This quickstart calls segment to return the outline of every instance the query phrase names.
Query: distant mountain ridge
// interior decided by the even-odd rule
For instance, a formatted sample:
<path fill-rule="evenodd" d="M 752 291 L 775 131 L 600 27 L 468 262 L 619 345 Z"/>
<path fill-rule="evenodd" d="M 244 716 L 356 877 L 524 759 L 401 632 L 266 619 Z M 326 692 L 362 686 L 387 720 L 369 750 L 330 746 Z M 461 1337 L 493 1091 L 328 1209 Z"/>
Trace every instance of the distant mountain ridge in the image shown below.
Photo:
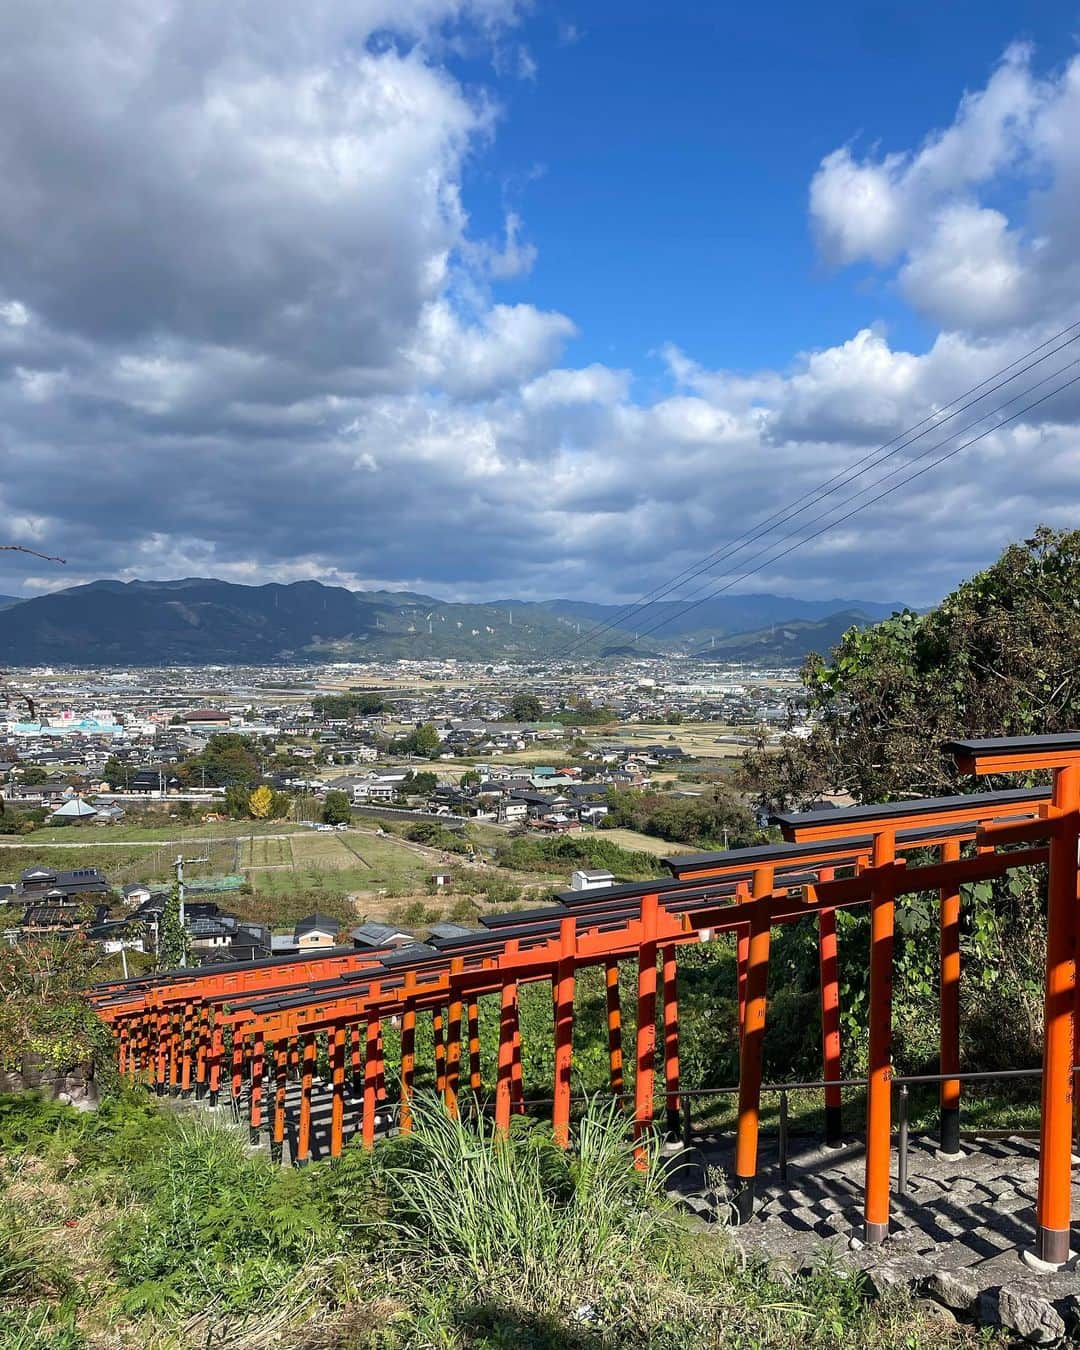
<path fill-rule="evenodd" d="M 263 664 L 282 661 L 373 659 L 547 659 L 570 653 L 577 659 L 617 652 L 689 654 L 729 661 L 751 660 L 797 662 L 811 649 L 826 650 L 845 628 L 886 617 L 899 606 L 846 599 L 809 601 L 767 594 L 718 597 L 684 615 L 677 600 L 657 604 L 642 617 L 624 616 L 626 607 L 568 600 L 474 604 L 442 601 L 412 592 L 354 591 L 313 581 L 249 586 L 204 577 L 163 581 L 97 581 L 0 606 L 0 638 L 9 664 L 129 665 L 204 664 Z M 644 631 L 667 621 L 655 634 Z"/>

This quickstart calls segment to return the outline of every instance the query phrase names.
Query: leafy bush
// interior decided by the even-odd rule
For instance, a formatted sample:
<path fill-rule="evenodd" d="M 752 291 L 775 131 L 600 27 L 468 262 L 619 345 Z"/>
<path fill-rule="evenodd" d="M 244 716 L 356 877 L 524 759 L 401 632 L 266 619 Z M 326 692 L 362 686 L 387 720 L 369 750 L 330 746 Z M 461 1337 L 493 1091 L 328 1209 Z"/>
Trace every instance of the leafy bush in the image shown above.
<path fill-rule="evenodd" d="M 473 845 L 462 831 L 452 830 L 434 821 L 421 821 L 414 824 L 408 824 L 403 832 L 403 836 L 409 841 L 450 852 L 464 854 L 473 852 Z"/>
<path fill-rule="evenodd" d="M 113 1038 L 84 996 L 85 988 L 96 978 L 105 957 L 100 946 L 78 936 L 25 941 L 14 945 L 0 944 L 0 1069 L 18 1069 L 25 1052 L 38 1056 L 46 1066 L 58 1070 L 93 1061 L 100 1086 L 107 1090 L 116 1085 Z"/>
<path fill-rule="evenodd" d="M 134 1182 L 144 1204 L 116 1228 L 111 1252 L 129 1311 L 162 1311 L 196 1307 L 201 1301 L 218 1299 L 230 1312 L 247 1310 L 288 1282 L 296 1270 L 318 1254 L 328 1234 L 304 1176 L 273 1165 L 265 1155 L 251 1155 L 240 1132 L 197 1121 L 183 1122 L 162 1158 L 145 1163 Z"/>
<path fill-rule="evenodd" d="M 582 864 L 612 871 L 616 876 L 626 879 L 646 879 L 656 875 L 657 865 L 655 856 L 645 852 L 624 850 L 611 841 L 600 837 L 567 834 L 548 837 L 524 836 L 499 844 L 496 849 L 496 860 L 500 866 L 523 871 L 541 871 L 562 872 Z"/>
<path fill-rule="evenodd" d="M 605 827 L 626 827 L 661 838 L 700 848 L 741 847 L 760 842 L 762 835 L 752 814 L 740 799 L 723 786 L 714 784 L 699 797 L 679 798 L 658 791 L 622 790 L 609 789 L 607 794 L 608 814 L 603 823 Z"/>

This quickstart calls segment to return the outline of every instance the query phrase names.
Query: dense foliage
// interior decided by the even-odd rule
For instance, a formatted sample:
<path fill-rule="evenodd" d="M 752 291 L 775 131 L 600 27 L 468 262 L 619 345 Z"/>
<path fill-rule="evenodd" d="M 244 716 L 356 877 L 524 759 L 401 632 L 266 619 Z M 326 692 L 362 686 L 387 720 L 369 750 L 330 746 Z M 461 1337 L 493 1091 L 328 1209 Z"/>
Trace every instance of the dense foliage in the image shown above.
<path fill-rule="evenodd" d="M 1027 542 L 1010 546 L 991 567 L 962 584 L 937 607 L 921 616 L 908 610 L 870 628 L 849 630 L 828 660 L 814 655 L 802 671 L 810 710 L 817 720 L 808 740 L 787 739 L 779 754 L 764 748 L 747 756 L 743 781 L 769 808 L 799 805 L 827 790 L 846 789 L 861 803 L 966 790 L 951 761 L 939 748 L 946 740 L 963 736 L 1040 734 L 1075 728 L 1080 716 L 1080 531 L 1058 532 L 1042 527 Z"/>
<path fill-rule="evenodd" d="M 323 822 L 331 825 L 348 824 L 351 820 L 352 816 L 350 800 L 347 793 L 339 789 L 330 789 L 323 800 L 322 815 Z"/>
<path fill-rule="evenodd" d="M 252 787 L 258 780 L 261 770 L 257 749 L 250 738 L 235 732 L 212 734 L 201 752 L 178 767 L 177 773 L 182 780 L 195 784 L 205 781 L 207 785 L 228 787 L 234 785 Z"/>
<path fill-rule="evenodd" d="M 578 866 L 607 868 L 620 880 L 645 879 L 656 875 L 657 859 L 650 853 L 622 849 L 612 841 L 596 836 L 573 834 L 545 837 L 525 836 L 509 840 L 496 846 L 496 860 L 500 866 L 520 871 L 567 872 Z"/>
<path fill-rule="evenodd" d="M 779 748 L 763 747 L 745 756 L 741 782 L 766 808 L 800 807 L 824 791 L 847 789 L 859 803 L 967 791 L 988 785 L 959 777 L 941 743 L 960 736 L 1036 734 L 1074 728 L 1080 716 L 1080 534 L 1040 529 L 1027 542 L 1009 547 L 991 567 L 960 586 L 935 609 L 921 616 L 907 611 L 865 630 L 849 630 L 829 660 L 813 657 L 803 670 L 807 701 L 816 719 L 809 739 L 786 738 Z M 1045 947 L 1045 877 L 1038 870 L 963 889 L 963 1050 L 969 1068 L 1030 1067 L 1040 1062 L 1042 957 Z M 936 1069 L 937 896 L 914 894 L 897 902 L 894 1057 L 904 1072 Z M 846 1069 L 862 1071 L 867 990 L 867 917 L 861 913 L 839 914 Z M 805 1028 L 812 1017 L 817 979 L 813 934 L 801 926 L 787 926 L 775 936 L 770 974 L 789 1001 L 802 1000 Z"/>
<path fill-rule="evenodd" d="M 442 744 L 433 723 L 422 723 L 404 736 L 396 739 L 392 743 L 390 750 L 394 753 L 434 759 L 441 752 Z"/>
<path fill-rule="evenodd" d="M 356 691 L 350 691 L 345 693 L 319 696 L 311 701 L 316 718 L 339 719 L 373 716 L 383 713 L 388 708 L 382 695 L 375 693 Z"/>
<path fill-rule="evenodd" d="M 625 827 L 675 842 L 703 849 L 746 846 L 759 840 L 762 835 L 753 815 L 741 800 L 721 784 L 702 787 L 699 796 L 682 797 L 663 792 L 609 788 L 606 799 L 609 812 L 603 823 L 605 827 Z"/>
<path fill-rule="evenodd" d="M 7 1071 L 20 1070 L 26 1056 L 51 1069 L 60 1071 L 90 1062 L 106 1084 L 114 1077 L 112 1037 L 84 997 L 84 991 L 95 979 L 102 978 L 105 958 L 99 945 L 76 937 L 25 940 L 16 944 L 0 944 L 0 1068 Z"/>

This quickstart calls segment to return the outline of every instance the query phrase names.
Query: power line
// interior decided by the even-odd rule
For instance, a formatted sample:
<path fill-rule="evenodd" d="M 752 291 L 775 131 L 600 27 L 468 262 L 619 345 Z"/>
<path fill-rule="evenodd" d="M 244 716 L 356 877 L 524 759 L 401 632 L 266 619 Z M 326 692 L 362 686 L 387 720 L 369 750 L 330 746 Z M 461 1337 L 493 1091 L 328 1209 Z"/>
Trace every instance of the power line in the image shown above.
<path fill-rule="evenodd" d="M 783 558 L 842 523 L 972 446 L 1080 381 L 1079 373 L 1057 387 L 947 452 L 871 498 L 825 524 L 821 528 L 806 536 L 698 600 L 694 601 L 675 616 L 669 616 L 638 635 L 643 637 L 657 631 L 675 618 L 681 618 L 707 601 Z M 1057 372 L 1058 376 L 1078 362 L 1074 361 Z"/>
<path fill-rule="evenodd" d="M 565 648 L 555 653 L 556 658 L 567 655 L 604 632 L 623 627 L 630 617 L 638 617 L 685 582 L 696 578 L 719 562 L 739 552 L 775 525 L 784 523 L 876 465 L 867 461 L 881 462 L 920 439 L 931 430 L 946 423 L 1056 354 L 1080 338 L 1080 320 L 1067 326 L 883 444 L 868 452 L 799 497 L 779 508 L 763 520 L 694 564 L 689 565 L 669 580 L 623 608 L 609 620 L 598 624 L 571 640 Z M 1052 351 L 1043 351 L 1068 334 L 1072 334 Z"/>
<path fill-rule="evenodd" d="M 837 505 L 843 505 L 853 501 L 871 490 L 879 484 L 888 480 L 942 448 L 957 436 L 962 435 L 989 417 L 994 417 L 1020 399 L 1026 397 L 1056 378 L 1066 370 L 1080 362 L 1075 360 L 1069 362 L 990 410 L 979 415 L 935 444 L 925 448 L 916 455 L 890 471 L 881 475 L 832 507 L 826 508 L 825 512 L 811 518 L 810 525 L 820 519 Z M 691 599 L 712 584 L 711 578 L 694 590 L 681 597 L 682 601 Z M 760 557 L 768 548 L 775 546 L 771 544 L 751 556 L 753 558 Z M 780 543 L 792 537 L 794 532 L 790 532 L 781 537 Z M 807 508 L 802 509 L 791 516 L 788 523 Z M 878 467 L 885 461 L 879 461 Z"/>

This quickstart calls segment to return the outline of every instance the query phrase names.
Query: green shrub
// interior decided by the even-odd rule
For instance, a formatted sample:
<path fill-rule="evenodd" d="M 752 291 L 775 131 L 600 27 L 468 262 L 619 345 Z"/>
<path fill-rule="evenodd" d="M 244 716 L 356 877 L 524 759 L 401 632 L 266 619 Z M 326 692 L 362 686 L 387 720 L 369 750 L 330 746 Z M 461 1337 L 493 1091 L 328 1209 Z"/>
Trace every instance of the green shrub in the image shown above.
<path fill-rule="evenodd" d="M 110 1249 L 129 1311 L 162 1312 L 196 1308 L 215 1298 L 230 1312 L 247 1310 L 282 1287 L 330 1239 L 304 1174 L 283 1170 L 264 1155 L 251 1155 L 240 1132 L 195 1120 L 183 1122 L 163 1153 L 143 1166 L 135 1182 L 143 1205 L 118 1225 Z"/>

